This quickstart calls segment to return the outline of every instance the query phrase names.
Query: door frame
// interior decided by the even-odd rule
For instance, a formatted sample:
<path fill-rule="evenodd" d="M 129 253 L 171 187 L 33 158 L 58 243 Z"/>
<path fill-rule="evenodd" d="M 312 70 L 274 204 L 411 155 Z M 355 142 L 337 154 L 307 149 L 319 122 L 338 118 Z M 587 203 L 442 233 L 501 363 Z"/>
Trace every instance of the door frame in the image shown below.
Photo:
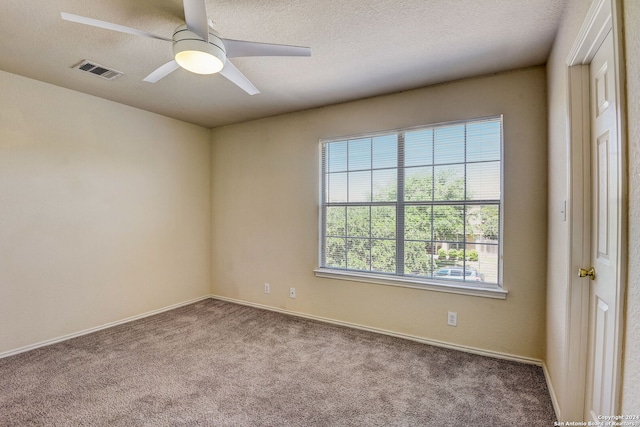
<path fill-rule="evenodd" d="M 617 146 L 619 155 L 618 176 L 619 199 L 617 241 L 619 258 L 616 267 L 616 293 L 617 315 L 615 319 L 615 343 L 613 363 L 614 377 L 613 409 L 620 414 L 620 400 L 622 380 L 622 352 L 624 321 L 624 298 L 626 287 L 627 253 L 627 194 L 626 103 L 624 85 L 624 69 L 621 20 L 622 15 L 621 0 L 594 0 L 566 61 L 568 85 L 568 144 L 567 148 L 568 170 L 568 199 L 567 207 L 569 252 L 567 277 L 566 348 L 564 364 L 565 372 L 563 392 L 564 400 L 562 418 L 568 420 L 582 420 L 584 411 L 586 384 L 589 313 L 589 280 L 577 276 L 578 268 L 589 268 L 591 261 L 591 149 L 589 91 L 589 64 L 609 31 L 613 32 L 617 109 Z"/>

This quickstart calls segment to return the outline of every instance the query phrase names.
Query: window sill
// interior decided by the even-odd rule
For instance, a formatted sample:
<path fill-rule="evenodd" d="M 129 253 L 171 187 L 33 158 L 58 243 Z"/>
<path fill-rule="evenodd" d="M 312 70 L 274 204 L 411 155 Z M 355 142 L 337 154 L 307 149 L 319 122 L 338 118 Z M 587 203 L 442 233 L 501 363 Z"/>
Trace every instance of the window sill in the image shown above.
<path fill-rule="evenodd" d="M 455 283 L 435 282 L 430 282 L 422 279 L 407 277 L 396 277 L 349 271 L 320 268 L 313 271 L 316 277 L 363 282 L 383 285 L 404 287 L 425 290 L 458 294 L 497 299 L 506 299 L 508 291 L 496 286 L 486 286 L 460 285 Z"/>

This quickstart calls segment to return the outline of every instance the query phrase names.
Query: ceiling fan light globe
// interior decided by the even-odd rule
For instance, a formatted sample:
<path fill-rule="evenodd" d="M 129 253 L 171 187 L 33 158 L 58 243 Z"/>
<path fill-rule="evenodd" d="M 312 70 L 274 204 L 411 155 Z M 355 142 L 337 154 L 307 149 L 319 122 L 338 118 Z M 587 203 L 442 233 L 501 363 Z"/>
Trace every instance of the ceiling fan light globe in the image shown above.
<path fill-rule="evenodd" d="M 187 50 L 176 53 L 175 58 L 176 62 L 183 68 L 197 74 L 212 74 L 220 72 L 224 66 L 224 62 L 217 57 L 206 52 L 195 50 Z"/>

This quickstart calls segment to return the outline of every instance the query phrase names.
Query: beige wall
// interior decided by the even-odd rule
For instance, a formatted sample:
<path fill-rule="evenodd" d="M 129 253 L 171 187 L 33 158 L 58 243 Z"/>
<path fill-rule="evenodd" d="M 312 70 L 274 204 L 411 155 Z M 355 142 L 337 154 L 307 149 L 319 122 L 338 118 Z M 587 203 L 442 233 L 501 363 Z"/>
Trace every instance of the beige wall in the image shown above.
<path fill-rule="evenodd" d="M 210 130 L 0 71 L 0 260 L 0 353 L 83 330 L 210 294 Z"/>
<path fill-rule="evenodd" d="M 548 242 L 546 354 L 545 358 L 554 391 L 561 411 L 560 419 L 576 421 L 576 415 L 564 415 L 565 410 L 569 410 L 573 396 L 567 391 L 565 381 L 575 381 L 571 378 L 565 378 L 567 349 L 568 270 L 567 256 L 569 247 L 567 224 L 561 220 L 559 205 L 568 198 L 567 190 L 568 184 L 567 153 L 569 145 L 567 133 L 567 109 L 568 97 L 566 60 L 592 2 L 581 0 L 570 0 L 547 65 L 547 75 L 549 98 L 549 221 Z M 637 72 L 640 68 L 640 4 L 635 0 L 623 0 L 625 30 L 628 114 L 630 211 L 629 232 L 629 276 L 625 320 L 625 344 L 623 373 L 622 413 L 637 414 L 640 410 L 640 329 L 634 319 L 640 318 L 640 267 L 636 264 L 640 253 L 640 175 L 639 170 L 640 160 L 638 116 L 640 112 L 640 76 Z"/>
<path fill-rule="evenodd" d="M 273 307 L 491 351 L 532 358 L 542 359 L 544 348 L 547 155 L 546 150 L 546 83 L 544 66 L 473 79 L 214 129 L 212 152 L 212 234 L 212 290 L 214 294 Z M 505 200 L 504 283 L 510 294 L 505 301 L 404 288 L 314 277 L 318 257 L 319 139 L 504 113 L 505 157 Z M 459 323 L 455 328 L 446 326 L 446 311 L 457 311 Z M 288 287 L 296 287 L 297 299 L 288 298 Z M 265 281 L 271 284 L 271 295 L 262 293 Z"/>
<path fill-rule="evenodd" d="M 640 266 L 637 262 L 640 258 L 640 3 L 636 0 L 624 0 L 624 16 L 627 83 L 627 104 L 629 155 L 629 250 L 628 291 L 627 300 L 623 384 L 622 405 L 622 412 L 626 414 L 640 414 Z"/>

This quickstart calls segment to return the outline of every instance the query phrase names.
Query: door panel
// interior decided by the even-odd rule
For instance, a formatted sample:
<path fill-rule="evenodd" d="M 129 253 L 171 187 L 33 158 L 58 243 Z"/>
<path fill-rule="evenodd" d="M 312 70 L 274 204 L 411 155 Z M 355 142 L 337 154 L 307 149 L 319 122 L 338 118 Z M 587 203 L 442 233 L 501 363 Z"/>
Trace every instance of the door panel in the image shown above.
<path fill-rule="evenodd" d="M 605 134 L 599 137 L 597 143 L 597 180 L 597 192 L 596 205 L 598 209 L 597 216 L 597 247 L 598 249 L 597 258 L 602 262 L 609 259 L 609 207 L 606 202 L 609 198 L 609 157 L 608 153 L 610 148 L 608 130 Z"/>

